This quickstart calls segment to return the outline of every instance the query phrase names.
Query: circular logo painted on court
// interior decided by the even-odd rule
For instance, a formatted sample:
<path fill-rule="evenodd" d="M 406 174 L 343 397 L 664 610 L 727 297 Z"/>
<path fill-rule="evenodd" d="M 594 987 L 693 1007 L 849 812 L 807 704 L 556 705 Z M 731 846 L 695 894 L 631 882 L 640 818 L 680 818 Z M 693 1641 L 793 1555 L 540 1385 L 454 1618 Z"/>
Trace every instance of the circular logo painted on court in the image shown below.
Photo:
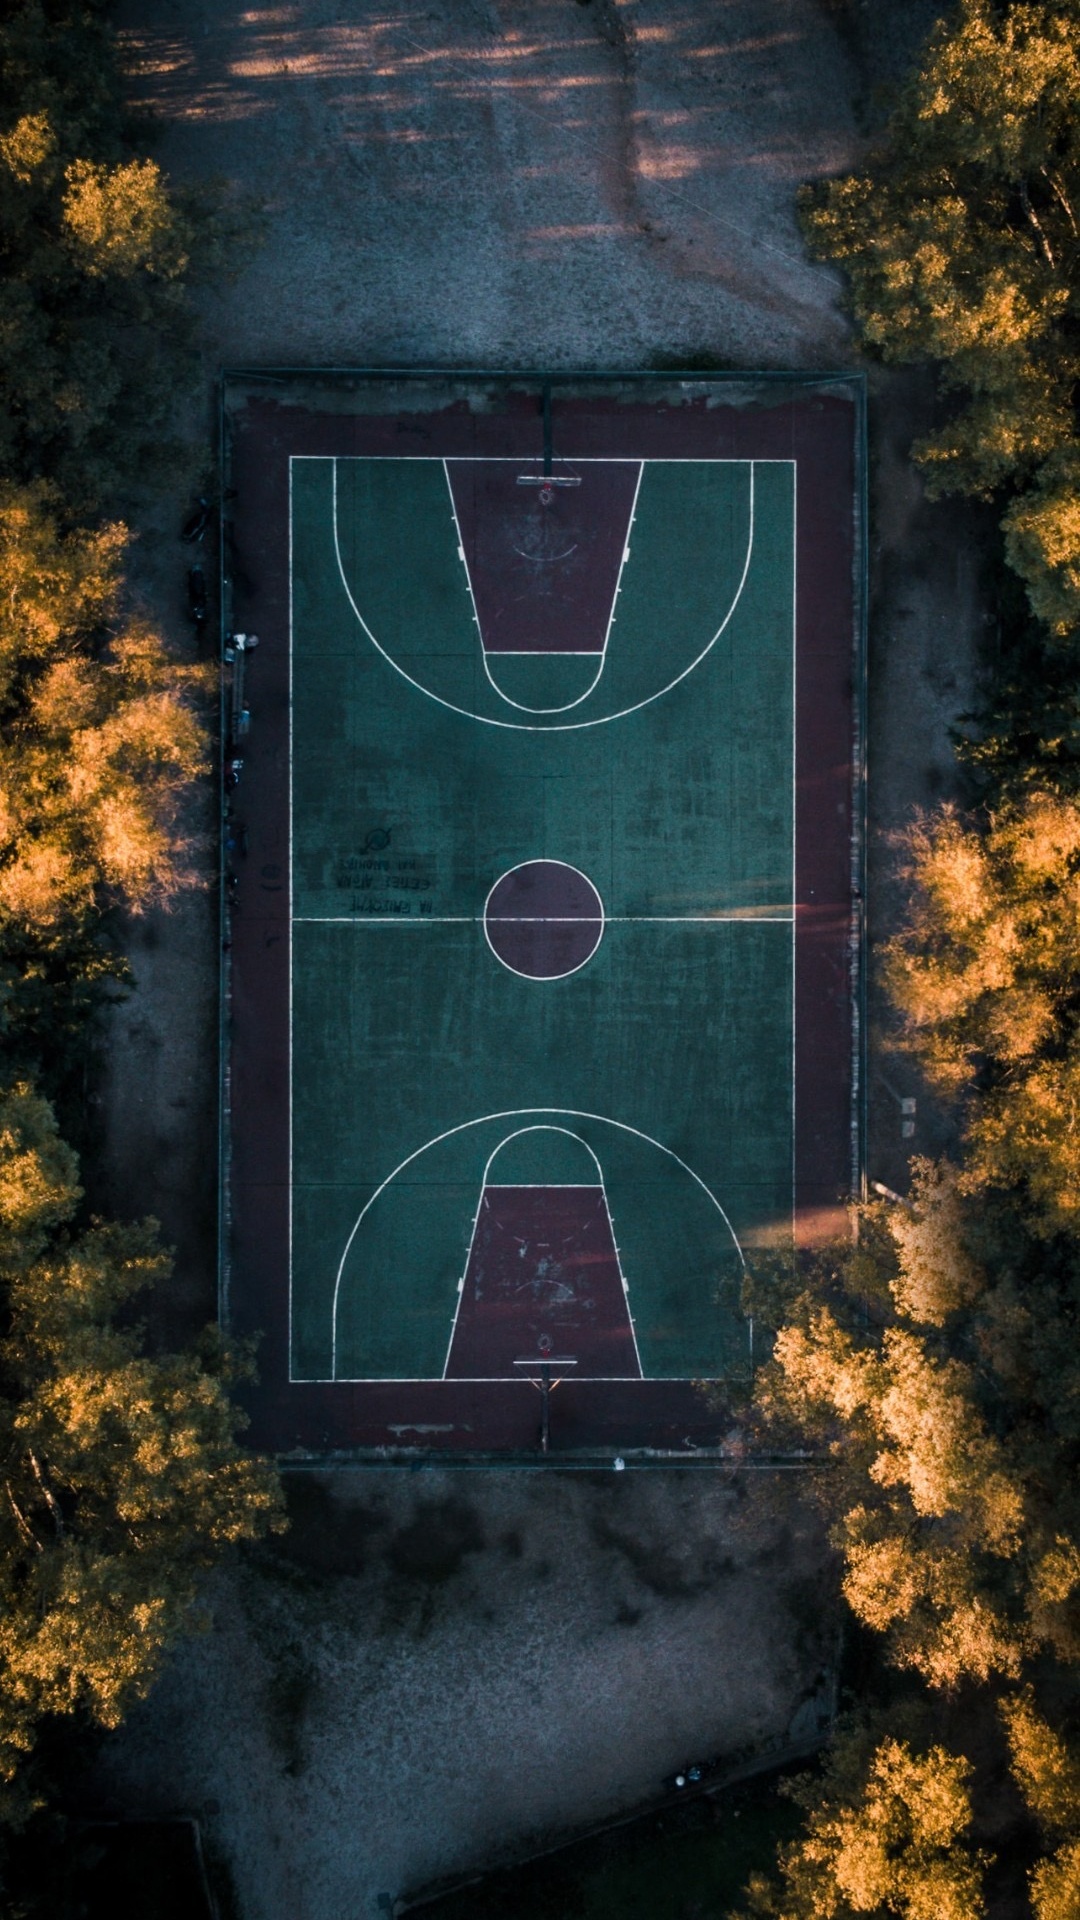
<path fill-rule="evenodd" d="M 527 979 L 548 980 L 565 977 L 583 967 L 599 947 L 604 928 L 604 909 L 599 893 L 587 876 L 569 864 L 552 860 L 533 860 L 510 869 L 493 885 L 484 907 L 484 933 L 492 953 L 509 970 Z"/>

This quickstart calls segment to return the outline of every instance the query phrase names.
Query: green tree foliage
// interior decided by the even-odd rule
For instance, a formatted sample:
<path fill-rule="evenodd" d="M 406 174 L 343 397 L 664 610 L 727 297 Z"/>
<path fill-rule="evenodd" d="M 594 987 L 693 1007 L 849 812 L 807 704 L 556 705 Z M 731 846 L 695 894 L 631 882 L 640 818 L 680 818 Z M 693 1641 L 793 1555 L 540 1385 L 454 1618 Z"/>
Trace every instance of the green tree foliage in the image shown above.
<path fill-rule="evenodd" d="M 188 291 L 193 272 L 218 273 L 240 237 L 236 222 L 206 202 L 171 191 L 157 163 L 133 152 L 127 133 L 120 80 L 105 0 L 11 0 L 0 20 L 0 377 L 6 400 L 0 424 L 0 470 L 17 479 L 52 478 L 70 511 L 89 511 L 134 488 L 177 456 L 171 420 L 178 388 L 193 370 L 194 338 Z"/>
<path fill-rule="evenodd" d="M 1076 444 L 1075 388 L 1080 375 L 1078 272 L 1080 268 L 1080 5 L 1077 0 L 965 0 L 931 37 L 921 69 L 903 89 L 880 149 L 865 172 L 810 188 L 803 197 L 805 225 L 817 253 L 844 266 L 863 337 L 889 361 L 934 361 L 955 404 L 947 424 L 916 447 L 933 491 L 957 490 L 987 497 L 1009 490 L 1004 520 L 1007 558 L 1025 581 L 1035 614 L 1059 637 L 1080 626 L 1080 456 Z"/>
<path fill-rule="evenodd" d="M 151 1357 L 129 1307 L 134 1299 L 169 1269 L 153 1223 L 130 1227 L 96 1223 L 80 1231 L 72 1226 L 80 1196 L 75 1157 L 59 1138 L 49 1105 L 19 1084 L 0 1096 L 0 1286 L 8 1330 L 0 1356 L 0 1776 L 6 1784 L 9 1819 L 26 1812 L 20 1769 L 44 1717 L 85 1713 L 104 1726 L 115 1726 L 128 1704 L 147 1692 L 165 1648 L 192 1622 L 200 1573 L 223 1548 L 280 1526 L 280 1491 L 270 1464 L 240 1450 L 234 1437 L 241 1419 L 227 1397 L 232 1364 L 211 1342 L 203 1351 Z"/>

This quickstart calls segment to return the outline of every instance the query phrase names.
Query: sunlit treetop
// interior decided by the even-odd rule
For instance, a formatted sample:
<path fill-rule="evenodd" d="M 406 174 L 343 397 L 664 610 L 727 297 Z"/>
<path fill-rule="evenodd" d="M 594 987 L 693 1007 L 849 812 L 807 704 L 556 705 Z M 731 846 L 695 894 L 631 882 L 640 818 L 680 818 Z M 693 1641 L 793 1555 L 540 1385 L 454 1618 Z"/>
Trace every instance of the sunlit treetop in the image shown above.
<path fill-rule="evenodd" d="M 903 90 L 879 150 L 863 172 L 808 189 L 802 198 L 806 228 L 814 250 L 844 267 L 862 337 L 888 360 L 934 362 L 954 400 L 947 423 L 915 448 L 932 490 L 957 490 L 988 497 L 1004 489 L 1022 489 L 1005 516 L 1008 558 L 1028 587 L 1034 610 L 1055 635 L 1066 636 L 1080 623 L 1080 482 L 1074 392 L 1080 369 L 1077 328 L 1080 263 L 1080 5 L 1074 0 L 999 5 L 993 0 L 964 0 L 932 35 L 920 70 Z"/>

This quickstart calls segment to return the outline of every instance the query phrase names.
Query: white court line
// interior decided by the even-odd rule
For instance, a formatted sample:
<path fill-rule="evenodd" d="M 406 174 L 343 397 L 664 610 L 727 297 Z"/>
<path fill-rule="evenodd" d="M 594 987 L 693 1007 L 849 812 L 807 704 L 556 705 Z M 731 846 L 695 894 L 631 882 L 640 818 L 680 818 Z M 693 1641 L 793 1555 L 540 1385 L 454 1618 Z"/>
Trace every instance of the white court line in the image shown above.
<path fill-rule="evenodd" d="M 558 706 L 538 707 L 514 699 L 500 687 L 491 672 L 471 578 L 471 574 L 459 523 L 449 474 L 448 459 L 444 458 L 443 465 L 452 504 L 459 553 L 465 568 L 480 642 L 482 662 L 486 677 L 496 694 L 517 711 L 536 714 L 554 714 L 570 711 L 583 703 L 597 687 L 604 671 L 612 626 L 623 574 L 630 552 L 630 543 L 645 462 L 638 462 L 638 472 L 614 590 L 602 647 L 597 657 L 598 663 L 593 678 L 579 696 Z M 514 657 L 529 657 L 528 653 L 522 652 Z M 574 463 L 563 460 L 559 464 L 569 465 Z M 558 657 L 545 652 L 543 657 Z M 589 657 L 586 653 L 572 657 Z M 507 461 L 506 465 L 521 464 Z"/>
<path fill-rule="evenodd" d="M 402 677 L 436 703 L 467 717 L 476 719 L 482 723 L 505 727 L 512 730 L 551 731 L 573 730 L 623 717 L 662 697 L 700 664 L 732 618 L 744 590 L 752 557 L 754 530 L 754 471 L 756 466 L 786 465 L 794 467 L 796 463 L 789 459 L 764 459 L 754 462 L 722 462 L 705 458 L 665 464 L 705 465 L 748 464 L 750 469 L 750 524 L 747 551 L 743 571 L 735 597 L 722 625 L 702 653 L 671 683 L 635 706 L 595 720 L 574 723 L 573 727 L 540 728 L 518 727 L 516 723 L 487 718 L 456 706 L 429 691 L 411 678 L 384 650 L 371 634 L 357 608 L 345 577 L 340 548 L 337 514 L 337 461 L 333 466 L 333 530 L 338 569 L 346 595 L 360 625 L 378 651 Z M 657 924 L 730 924 L 743 922 L 791 925 L 795 936 L 795 914 L 769 915 L 740 913 L 730 915 L 610 916 L 610 922 Z M 469 924 L 476 921 L 476 916 L 356 916 L 290 916 L 292 924 L 334 924 L 356 926 L 379 926 L 422 925 L 425 918 L 443 924 Z M 367 1210 L 386 1185 L 426 1148 L 420 1148 L 397 1168 L 376 1192 L 358 1217 L 348 1241 L 338 1271 L 334 1295 L 335 1371 L 329 1378 L 336 1379 L 336 1323 L 338 1296 L 344 1264 L 354 1237 Z M 671 1150 L 656 1141 L 650 1141 L 662 1152 L 673 1158 L 705 1192 L 720 1213 L 730 1233 L 740 1260 L 742 1256 L 737 1239 L 722 1207 L 697 1174 Z M 292 518 L 291 505 L 292 481 L 290 460 L 290 686 L 292 674 L 293 615 L 292 600 Z M 290 710 L 289 745 L 289 784 L 290 824 L 293 812 L 292 721 Z M 426 1144 L 432 1145 L 464 1129 L 499 1116 L 482 1116 L 479 1120 L 465 1123 Z M 651 1138 L 619 1121 L 605 1121 L 605 1116 L 592 1115 L 587 1117 L 603 1121 L 646 1140 Z M 290 1090 L 292 1083 L 292 1045 L 293 1041 L 291 1008 L 293 979 L 292 956 L 290 942 L 290 1062 Z M 792 1132 L 794 1145 L 795 1102 L 796 1098 L 794 1074 L 795 1029 L 793 1004 Z M 292 1324 L 292 1260 L 291 1255 L 292 1183 L 290 1179 L 289 1211 L 290 1216 L 290 1333 Z M 431 455 L 366 456 L 370 458 L 430 460 Z M 290 1091 L 289 1137 L 290 1165 L 292 1160 L 292 1105 Z M 797 573 L 797 544 L 793 537 L 792 568 Z M 792 731 L 793 752 L 796 746 L 796 718 L 793 706 Z M 324 455 L 293 455 L 293 459 L 325 459 Z M 520 1111 L 551 1112 L 559 1109 L 541 1108 Z M 793 777 L 792 788 L 792 804 L 794 817 L 795 795 Z M 642 462 L 626 460 L 624 464 L 641 466 Z M 595 456 L 597 463 L 605 462 L 608 456 Z M 795 677 L 796 665 L 793 648 L 793 682 Z M 793 878 L 795 865 L 795 847 L 793 838 Z M 797 612 L 793 620 L 793 629 L 797 628 Z M 290 897 L 292 892 L 292 877 L 290 864 Z M 792 1199 L 794 1209 L 794 1164 Z M 794 1001 L 794 970 L 793 966 L 793 997 Z M 501 1381 L 491 1384 L 506 1384 Z"/>
<path fill-rule="evenodd" d="M 289 919 L 288 943 L 288 1082 L 287 1147 L 289 1172 L 287 1202 L 288 1334 L 289 1373 L 291 1378 L 294 1349 L 293 1340 L 294 1146 L 293 1135 L 294 1076 L 293 1072 L 294 928 L 293 901 L 295 860 L 293 770 L 294 590 L 294 565 L 293 461 L 290 457 L 288 474 L 289 518 L 288 630 L 289 634 L 287 745 L 288 771 L 288 897 Z"/>
<path fill-rule="evenodd" d="M 550 980 L 567 978 L 589 963 L 597 951 L 603 937 L 605 917 L 602 899 L 594 885 L 585 873 L 566 862 L 556 863 L 581 879 L 594 895 L 600 915 L 539 917 L 495 915 L 490 917 L 498 925 L 519 924 L 582 924 L 600 927 L 595 942 L 582 960 L 558 974 L 533 975 L 515 967 L 497 952 L 489 933 L 488 903 L 499 887 L 515 872 L 540 863 L 533 859 L 516 864 L 499 876 L 493 884 L 486 898 L 482 919 L 485 942 L 498 962 L 517 977 L 529 979 Z"/>
<path fill-rule="evenodd" d="M 452 1378 L 444 1383 L 436 1376 L 369 1376 L 338 1380 L 336 1376 L 290 1375 L 289 1385 L 316 1386 L 331 1384 L 394 1385 L 424 1385 L 443 1384 L 465 1388 L 480 1385 L 505 1386 L 518 1383 L 510 1376 L 471 1376 L 467 1378 Z M 575 1373 L 574 1378 L 578 1384 L 631 1383 L 666 1386 L 698 1386 L 703 1376 L 633 1376 L 583 1375 Z M 390 1431 L 417 1429 L 417 1422 L 405 1422 L 389 1426 Z M 744 1379 L 744 1375 L 725 1374 L 709 1377 L 721 1381 L 728 1378 Z M 519 1383 L 527 1386 L 533 1384 L 527 1377 Z M 451 1431 L 449 1426 L 435 1430 Z"/>
<path fill-rule="evenodd" d="M 479 1193 L 466 1255 L 465 1265 L 457 1285 L 456 1299 L 447 1351 L 441 1377 L 445 1380 L 463 1296 L 464 1287 L 472 1257 L 476 1234 L 484 1200 L 484 1182 L 480 1183 Z M 332 1357 L 332 1377 L 337 1378 L 336 1363 L 337 1333 L 336 1319 L 337 1305 L 337 1291 L 335 1288 Z"/>
<path fill-rule="evenodd" d="M 547 708 L 531 707 L 515 700 L 500 688 L 491 673 L 468 560 L 449 473 L 449 461 L 454 456 L 446 456 L 442 462 L 452 509 L 458 552 L 466 573 L 466 579 L 481 651 L 481 659 L 486 677 L 494 692 L 509 705 L 522 712 L 553 713 L 568 711 L 586 699 L 598 683 L 603 671 L 606 642 L 598 657 L 593 650 L 576 652 L 571 657 L 597 657 L 599 664 L 591 682 L 578 698 L 561 706 Z M 514 657 L 532 657 L 534 653 L 550 658 L 546 650 L 524 650 Z M 520 465 L 520 462 L 504 461 L 508 465 Z M 636 488 L 640 489 L 640 471 Z"/>
<path fill-rule="evenodd" d="M 600 1114 L 579 1110 L 546 1106 L 496 1111 L 460 1124 L 434 1136 L 412 1152 L 389 1173 L 362 1208 L 347 1239 L 336 1275 L 332 1306 L 332 1370 L 330 1379 L 337 1381 L 337 1325 L 339 1298 L 345 1265 L 359 1229 L 367 1213 L 384 1191 L 406 1168 L 431 1148 L 474 1127 L 505 1119 L 547 1114 L 553 1114 L 594 1121 L 613 1127 L 653 1146 L 677 1163 L 701 1189 L 723 1220 L 741 1265 L 746 1267 L 742 1250 L 725 1210 L 705 1182 L 673 1149 L 631 1125 Z"/>
<path fill-rule="evenodd" d="M 430 454 L 405 454 L 384 455 L 373 453 L 337 456 L 322 454 L 292 453 L 289 460 L 318 462 L 334 457 L 358 463 L 437 463 L 449 458 L 460 464 L 492 464 L 497 463 L 541 467 L 541 455 L 524 454 L 516 461 L 505 455 L 452 454 L 441 456 Z M 749 464 L 744 457 L 726 458 L 709 456 L 681 456 L 664 454 L 656 463 L 667 465 L 735 466 Z M 585 464 L 616 464 L 632 466 L 641 464 L 640 456 L 588 455 L 565 456 L 559 455 L 559 464 L 575 467 Z M 754 456 L 754 464 L 763 466 L 796 464 L 791 456 Z"/>
<path fill-rule="evenodd" d="M 503 1138 L 488 1158 L 480 1184 L 480 1195 L 464 1270 L 458 1286 L 458 1294 L 442 1376 L 446 1380 L 463 1295 L 464 1283 L 468 1273 L 478 1220 L 486 1193 L 519 1189 L 488 1183 L 488 1176 L 492 1163 L 505 1146 L 526 1134 L 538 1132 L 559 1133 L 574 1140 L 584 1148 L 592 1160 L 599 1176 L 598 1189 L 602 1195 L 626 1306 L 627 1316 L 639 1369 L 638 1379 L 645 1379 L 633 1319 L 629 1305 L 629 1290 L 615 1236 L 614 1222 L 607 1196 L 602 1167 L 597 1156 L 581 1136 L 566 1128 L 552 1125 L 535 1124 L 514 1131 Z M 544 1183 L 528 1183 L 531 1187 L 544 1188 Z M 568 1189 L 571 1183 L 551 1183 Z M 619 1376 L 629 1380 L 635 1376 Z"/>
<path fill-rule="evenodd" d="M 797 463 L 792 461 L 792 502 L 791 525 L 792 566 L 791 696 L 792 700 L 791 737 L 791 900 L 798 902 L 797 870 L 797 797 L 798 785 L 797 736 L 798 611 L 797 603 L 798 522 L 797 509 Z M 797 931 L 796 916 L 793 910 L 791 922 L 791 1229 L 794 1243 L 797 1197 L 797 1024 Z M 753 1323 L 750 1319 L 751 1367 L 753 1363 Z"/>
<path fill-rule="evenodd" d="M 551 1130 L 580 1141 L 593 1160 L 602 1181 L 603 1177 L 597 1158 L 588 1145 L 568 1129 L 555 1127 L 547 1129 L 539 1125 L 534 1127 L 519 1129 L 504 1138 L 489 1155 L 480 1182 L 478 1203 L 462 1276 L 458 1283 L 456 1304 L 442 1376 L 445 1380 L 458 1319 L 465 1281 L 471 1259 L 476 1230 L 488 1182 L 487 1177 L 493 1161 L 505 1145 L 511 1140 L 526 1132 Z"/>
<path fill-rule="evenodd" d="M 574 722 L 563 721 L 544 727 L 482 715 L 434 693 L 408 673 L 380 643 L 360 612 L 346 576 L 341 553 L 338 517 L 337 490 L 338 458 L 332 457 L 332 518 L 335 555 L 342 586 L 359 626 L 380 655 L 406 683 L 443 708 L 479 723 L 515 731 L 557 732 L 583 729 L 623 718 L 646 707 L 670 692 L 701 664 L 719 640 L 739 605 L 750 569 L 754 538 L 755 461 L 698 463 L 744 465 L 749 468 L 749 526 L 746 552 L 742 574 L 732 602 L 718 629 L 696 657 L 668 683 L 644 699 L 614 713 Z M 792 464 L 786 461 L 769 464 Z"/>
<path fill-rule="evenodd" d="M 294 924 L 369 926 L 483 925 L 484 915 L 449 916 L 398 914 L 389 911 L 330 916 L 299 915 L 294 917 Z M 794 924 L 793 914 L 774 915 L 739 913 L 719 914 L 655 916 L 641 915 L 604 915 L 604 925 L 624 924 L 669 925 L 695 924 L 708 925 L 729 925 Z M 492 916 L 500 924 L 512 923 L 512 916 Z M 553 917 L 553 922 L 563 923 L 560 917 Z M 575 924 L 578 916 L 564 923 Z M 589 916 L 579 916 L 588 922 Z"/>

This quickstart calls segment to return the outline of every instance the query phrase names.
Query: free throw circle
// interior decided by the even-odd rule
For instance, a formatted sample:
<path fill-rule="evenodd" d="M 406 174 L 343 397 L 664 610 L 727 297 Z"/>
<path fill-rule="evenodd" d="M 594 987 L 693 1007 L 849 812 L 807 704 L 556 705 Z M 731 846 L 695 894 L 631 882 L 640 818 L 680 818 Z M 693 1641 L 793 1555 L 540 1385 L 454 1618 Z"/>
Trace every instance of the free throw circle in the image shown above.
<path fill-rule="evenodd" d="M 584 966 L 599 946 L 604 927 L 604 909 L 599 893 L 587 876 L 569 864 L 552 860 L 534 860 L 512 868 L 493 885 L 484 907 L 484 931 L 489 947 L 499 961 L 511 971 L 525 978 L 544 980 L 562 978 Z"/>

